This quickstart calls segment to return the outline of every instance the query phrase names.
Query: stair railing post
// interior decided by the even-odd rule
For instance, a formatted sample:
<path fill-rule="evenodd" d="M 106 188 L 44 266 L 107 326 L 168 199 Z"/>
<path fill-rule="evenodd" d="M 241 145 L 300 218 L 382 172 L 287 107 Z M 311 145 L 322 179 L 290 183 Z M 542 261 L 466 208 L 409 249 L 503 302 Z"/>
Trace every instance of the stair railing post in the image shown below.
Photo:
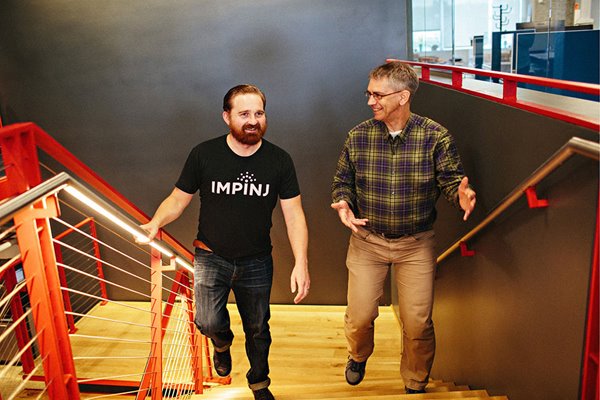
<path fill-rule="evenodd" d="M 194 393 L 199 394 L 203 393 L 203 374 L 202 351 L 202 338 L 194 322 L 194 305 L 193 292 L 191 289 L 191 282 L 187 272 L 179 271 L 180 292 L 184 299 L 185 307 L 185 311 L 187 315 L 188 334 L 190 342 L 190 352 L 192 373 L 194 384 Z"/>
<path fill-rule="evenodd" d="M 162 350 L 163 334 L 162 301 L 162 258 L 161 253 L 157 250 L 151 247 L 151 353 L 150 355 L 153 368 L 148 372 L 152 374 L 151 395 L 151 400 L 161 400 L 163 383 L 162 378 Z"/>
<path fill-rule="evenodd" d="M 107 304 L 108 296 L 106 287 L 105 278 L 103 271 L 103 267 L 102 260 L 100 252 L 100 247 L 97 238 L 98 238 L 95 220 L 92 218 L 89 219 L 90 230 L 90 234 L 94 239 L 93 243 L 94 255 L 97 259 L 96 264 L 97 271 L 99 279 L 99 283 L 101 292 L 101 297 L 105 300 L 100 304 L 105 305 Z"/>
<path fill-rule="evenodd" d="M 590 283 L 586 327 L 586 333 L 584 346 L 582 380 L 581 397 L 582 400 L 589 400 L 598 399 L 599 393 L 599 320 L 599 278 L 598 274 L 599 264 L 600 216 L 600 200 L 598 200 L 596 225 L 592 266 L 592 270 L 590 276 Z"/>
<path fill-rule="evenodd" d="M 60 215 L 57 198 L 54 194 L 16 213 L 14 217 L 17 239 L 21 253 L 23 268 L 25 274 L 35 328 L 39 338 L 40 353 L 45 374 L 45 381 L 50 399 L 59 400 L 68 399 L 75 400 L 80 398 L 66 319 L 64 315 L 64 308 L 49 219 Z"/>
<path fill-rule="evenodd" d="M 41 182 L 41 176 L 33 128 L 33 124 L 18 124 L 10 127 L 0 128 L 0 146 L 3 162 L 6 168 L 5 172 L 7 176 L 0 178 L 0 198 L 2 199 L 23 193 Z"/>

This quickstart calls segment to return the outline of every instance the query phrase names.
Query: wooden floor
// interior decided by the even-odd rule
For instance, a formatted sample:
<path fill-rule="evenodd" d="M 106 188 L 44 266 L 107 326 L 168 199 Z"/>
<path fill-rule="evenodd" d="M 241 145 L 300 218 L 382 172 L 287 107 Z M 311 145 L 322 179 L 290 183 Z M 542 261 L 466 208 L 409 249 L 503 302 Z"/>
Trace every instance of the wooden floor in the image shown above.
<path fill-rule="evenodd" d="M 391 307 L 380 307 L 380 315 L 376 322 L 375 351 L 368 362 L 364 381 L 359 386 L 350 386 L 345 381 L 344 370 L 347 359 L 346 341 L 343 328 L 344 306 L 334 306 L 272 305 L 271 329 L 273 340 L 269 359 L 271 371 L 270 375 L 272 382 L 270 389 L 278 400 L 292 400 L 315 399 L 322 400 L 359 399 L 363 400 L 414 399 L 449 399 L 453 398 L 474 399 L 507 399 L 503 397 L 489 397 L 485 390 L 471 390 L 465 386 L 431 380 L 427 388 L 428 393 L 421 395 L 404 395 L 404 386 L 399 373 L 399 363 L 401 351 L 400 328 Z M 248 369 L 244 346 L 244 338 L 241 323 L 235 305 L 229 305 L 233 330 L 236 337 L 232 347 L 233 369 L 229 385 L 218 385 L 205 389 L 203 394 L 183 397 L 196 400 L 252 400 L 253 396 L 247 385 L 245 375 Z M 126 361 L 115 362 L 113 374 L 137 372 L 139 360 L 132 363 Z M 123 337 L 147 336 L 147 332 L 129 328 L 122 332 Z M 77 342 L 90 352 L 90 344 L 83 339 L 73 341 L 73 353 L 78 353 Z M 35 399 L 40 392 L 27 389 L 18 399 Z M 93 393 L 82 393 L 82 399 L 97 398 L 104 395 Z M 132 399 L 132 396 L 113 396 L 109 399 Z M 85 373 L 80 365 L 77 369 L 78 376 Z M 87 325 L 85 329 L 97 329 Z M 143 349 L 139 354 L 148 354 Z M 105 328 L 98 326 L 98 332 Z M 90 319 L 86 324 L 94 324 Z M 106 313 L 108 309 L 98 311 Z"/>
<path fill-rule="evenodd" d="M 272 315 L 270 324 L 273 340 L 269 359 L 270 365 L 271 390 L 278 399 L 320 398 L 320 389 L 328 387 L 337 392 L 341 389 L 356 393 L 356 398 L 360 398 L 364 388 L 381 385 L 381 376 L 397 376 L 397 385 L 403 387 L 399 375 L 399 363 L 401 348 L 400 329 L 390 306 L 381 308 L 377 324 L 375 352 L 368 363 L 367 373 L 364 383 L 356 387 L 351 387 L 345 382 L 344 371 L 347 359 L 346 341 L 343 326 L 344 306 L 335 306 L 274 305 L 271 310 Z M 233 331 L 236 335 L 232 349 L 233 367 L 232 384 L 207 390 L 199 399 L 251 399 L 252 395 L 247 386 L 245 375 L 249 367 L 245 353 L 243 334 L 239 318 L 234 305 L 231 309 Z"/>
<path fill-rule="evenodd" d="M 488 397 L 486 390 L 469 390 L 469 386 L 432 380 L 427 387 L 428 394 L 406 395 L 400 373 L 401 338 L 399 325 L 391 307 L 381 307 L 379 316 L 376 322 L 375 349 L 367 364 L 365 379 L 359 386 L 351 386 L 346 383 L 344 373 L 347 358 L 346 341 L 343 328 L 344 306 L 320 306 L 276 305 L 272 308 L 271 327 L 273 339 L 270 356 L 271 380 L 270 389 L 278 400 L 301 400 L 306 399 L 325 400 L 358 399 L 364 400 L 437 399 L 506 399 L 506 397 Z M 243 334 L 238 314 L 232 305 L 231 310 L 233 330 L 237 337 L 232 348 L 233 367 L 231 384 L 207 389 L 204 394 L 193 396 L 194 400 L 214 400 L 218 399 L 239 400 L 254 399 L 244 377 L 248 367 L 243 344 Z"/>

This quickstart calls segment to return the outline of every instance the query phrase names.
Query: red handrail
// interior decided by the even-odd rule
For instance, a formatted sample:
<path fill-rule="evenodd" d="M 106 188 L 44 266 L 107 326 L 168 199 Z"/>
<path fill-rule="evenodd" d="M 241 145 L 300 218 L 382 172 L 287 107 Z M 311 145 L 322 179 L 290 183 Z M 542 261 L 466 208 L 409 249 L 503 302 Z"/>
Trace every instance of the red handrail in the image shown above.
<path fill-rule="evenodd" d="M 92 187 L 103 196 L 119 207 L 140 223 L 147 223 L 150 219 L 148 216 L 110 185 L 102 178 L 76 157 L 35 123 L 28 122 L 8 125 L 0 128 L 0 140 L 5 137 L 16 136 L 27 133 L 26 137 L 33 137 L 33 143 L 27 143 L 30 145 L 36 146 L 72 172 L 83 181 Z M 186 256 L 190 262 L 193 260 L 193 253 L 173 237 L 164 231 L 161 239 L 181 254 Z M 30 168 L 37 169 L 37 162 L 31 164 Z M 39 183 L 42 180 L 37 175 L 35 180 Z M 28 188 L 23 188 L 20 192 L 24 191 Z"/>
<path fill-rule="evenodd" d="M 599 199 L 597 209 L 596 230 L 595 235 L 593 259 L 588 303 L 586 331 L 582 378 L 582 393 L 581 400 L 589 400 L 598 399 L 600 390 L 599 385 L 599 280 L 598 272 L 599 266 L 599 251 L 600 229 L 600 201 Z"/>
<path fill-rule="evenodd" d="M 30 379 L 46 381 L 50 398 L 79 398 L 79 388 L 67 329 L 75 330 L 73 319 L 56 317 L 71 309 L 68 296 L 62 297 L 60 287 L 66 285 L 66 280 L 57 265 L 57 258 L 62 254 L 53 245 L 49 219 L 60 215 L 57 198 L 54 194 L 17 213 L 14 217 L 17 237 L 24 256 L 22 261 L 32 306 L 42 311 L 33 313 L 37 332 L 44 332 L 40 340 L 40 351 L 44 360 L 44 377 L 34 376 Z M 0 145 L 7 176 L 0 178 L 0 199 L 20 194 L 40 184 L 41 180 L 37 152 L 41 149 L 72 172 L 81 180 L 139 222 L 145 222 L 150 219 L 128 200 L 34 123 L 22 123 L 0 128 Z M 169 302 L 174 302 L 177 294 L 185 296 L 188 317 L 187 326 L 192 355 L 190 363 L 193 370 L 193 382 L 181 386 L 163 381 L 161 368 L 162 336 L 169 321 L 172 307 L 167 305 L 166 312 L 162 312 L 162 268 L 158 268 L 162 258 L 152 249 L 152 266 L 155 270 L 152 276 L 153 311 L 154 315 L 153 335 L 161 340 L 153 342 L 154 347 L 148 363 L 154 367 L 148 370 L 152 375 L 152 399 L 161 399 L 163 383 L 169 390 L 203 392 L 202 345 L 208 347 L 207 338 L 199 335 L 193 322 L 193 301 L 190 286 L 190 277 L 187 270 L 179 270 L 170 292 Z M 193 259 L 193 254 L 165 232 L 161 231 L 158 237 L 189 260 Z M 88 218 L 74 226 L 90 223 L 91 237 L 96 237 L 94 219 Z M 110 384 L 110 380 L 83 380 L 97 385 Z M 97 264 L 99 278 L 103 281 L 102 264 Z M 96 245 L 93 250 L 97 259 L 101 259 Z M 67 230 L 56 237 L 60 238 L 71 232 Z M 102 298 L 107 299 L 106 290 L 102 288 Z M 206 382 L 215 382 L 209 374 Z M 30 363 L 24 363 L 24 368 L 31 369 Z M 139 388 L 147 391 L 150 387 L 143 385 Z M 0 278 L 4 273 L 4 267 L 0 272 Z M 123 382 L 127 386 L 133 382 Z"/>
<path fill-rule="evenodd" d="M 567 122 L 598 131 L 600 127 L 600 123 L 598 119 L 539 104 L 518 99 L 517 84 L 523 83 L 593 95 L 600 96 L 600 85 L 524 75 L 508 73 L 465 67 L 441 64 L 435 64 L 394 59 L 389 58 L 386 62 L 399 61 L 421 68 L 421 81 L 453 89 L 486 99 Z M 502 80 L 502 98 L 483 93 L 463 87 L 463 77 L 464 73 Z M 440 70 L 452 72 L 452 84 L 431 79 L 431 70 Z"/>

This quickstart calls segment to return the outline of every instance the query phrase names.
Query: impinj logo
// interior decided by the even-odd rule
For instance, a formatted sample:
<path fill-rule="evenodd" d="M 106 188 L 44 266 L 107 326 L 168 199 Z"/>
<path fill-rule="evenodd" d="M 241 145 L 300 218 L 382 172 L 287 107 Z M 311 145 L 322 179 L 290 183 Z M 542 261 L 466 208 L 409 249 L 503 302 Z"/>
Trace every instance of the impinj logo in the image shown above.
<path fill-rule="evenodd" d="M 266 197 L 269 193 L 270 185 L 268 184 L 255 183 L 257 180 L 253 174 L 247 171 L 246 171 L 237 178 L 235 182 L 225 182 L 211 181 L 211 187 L 212 193 L 221 194 L 234 195 L 239 194 L 247 196 L 259 196 Z"/>

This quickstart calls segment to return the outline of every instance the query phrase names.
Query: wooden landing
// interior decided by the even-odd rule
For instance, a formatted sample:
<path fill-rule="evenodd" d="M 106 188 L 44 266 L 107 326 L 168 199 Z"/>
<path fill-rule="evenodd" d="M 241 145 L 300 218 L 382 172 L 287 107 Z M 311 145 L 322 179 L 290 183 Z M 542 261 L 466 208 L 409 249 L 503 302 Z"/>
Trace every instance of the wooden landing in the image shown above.
<path fill-rule="evenodd" d="M 282 395 L 281 390 L 292 391 L 296 398 L 315 398 L 315 388 L 330 388 L 330 393 L 353 388 L 358 395 L 366 386 L 351 387 L 345 382 L 344 371 L 347 359 L 346 340 L 344 334 L 343 321 L 345 306 L 336 306 L 273 305 L 271 309 L 271 319 L 270 323 L 273 340 L 269 359 L 270 365 L 271 390 L 277 396 Z M 374 387 L 382 386 L 381 377 L 383 373 L 392 374 L 398 378 L 397 385 L 404 387 L 399 377 L 399 363 L 401 348 L 401 341 L 398 324 L 390 307 L 380 309 L 380 316 L 377 321 L 375 353 L 368 362 L 366 378 L 363 383 Z M 244 348 L 244 338 L 241 323 L 235 305 L 230 305 L 232 328 L 236 337 L 232 349 L 233 368 L 231 385 L 208 389 L 203 396 L 196 398 L 209 399 L 251 399 L 252 395 L 247 386 L 245 375 L 249 367 Z M 303 391 L 307 391 L 310 386 L 313 397 L 299 397 Z"/>
<path fill-rule="evenodd" d="M 432 380 L 427 387 L 428 394 L 406 395 L 399 371 L 401 347 L 400 329 L 391 307 L 380 307 L 380 315 L 376 322 L 376 333 L 375 352 L 368 362 L 364 381 L 359 386 L 350 386 L 345 382 L 344 373 L 347 355 L 343 324 L 345 306 L 272 305 L 270 322 L 273 341 L 269 358 L 272 384 L 270 388 L 278 400 L 302 400 L 306 399 L 325 400 L 356 399 L 366 400 L 437 399 L 486 399 L 499 400 L 507 397 L 489 397 L 485 390 L 471 390 L 463 383 L 457 384 Z M 182 397 L 191 400 L 252 400 L 253 396 L 247 385 L 245 375 L 249 367 L 245 353 L 243 329 L 235 304 L 229 304 L 232 328 L 236 336 L 232 348 L 233 367 L 231 384 L 214 386 L 204 390 L 204 394 Z M 136 373 L 140 370 L 140 360 L 125 360 L 115 362 L 111 374 Z M 101 346 L 93 345 L 83 338 L 73 340 L 74 353 L 98 351 Z M 119 334 L 124 338 L 147 338 L 146 330 L 129 327 Z M 118 400 L 133 399 L 133 396 L 82 393 L 81 399 L 104 398 Z M 91 330 L 99 333 L 107 328 L 100 325 L 94 328 L 92 319 L 85 321 L 78 334 Z M 40 394 L 35 390 L 26 390 L 17 399 L 34 399 Z M 108 318 L 112 314 L 108 307 L 95 311 Z M 79 364 L 77 375 L 85 374 L 84 363 Z M 126 356 L 147 354 L 145 349 L 140 349 L 139 354 L 120 354 Z M 121 309 L 119 318 L 126 318 L 125 314 Z M 111 353 L 118 349 L 102 349 Z M 136 321 L 135 315 L 126 317 Z M 83 345 L 85 349 L 77 349 L 77 345 Z"/>
<path fill-rule="evenodd" d="M 489 397 L 485 390 L 469 390 L 469 386 L 432 380 L 426 389 L 430 393 L 417 395 L 406 395 L 400 373 L 401 338 L 399 325 L 391 307 L 381 307 L 379 316 L 376 322 L 375 351 L 368 362 L 364 381 L 359 386 L 351 386 L 346 383 L 344 373 L 347 358 L 346 341 L 343 328 L 345 306 L 274 305 L 271 309 L 271 328 L 273 339 L 270 357 L 271 378 L 272 382 L 270 389 L 278 400 L 301 400 L 305 399 L 324 400 L 357 399 L 365 400 L 434 399 L 506 399 L 506 397 Z M 231 385 L 209 388 L 201 395 L 192 396 L 193 400 L 252 400 L 253 396 L 247 386 L 245 374 L 249 367 L 245 354 L 243 334 L 240 320 L 234 305 L 230 305 L 232 325 L 236 338 L 232 347 L 233 370 Z"/>

